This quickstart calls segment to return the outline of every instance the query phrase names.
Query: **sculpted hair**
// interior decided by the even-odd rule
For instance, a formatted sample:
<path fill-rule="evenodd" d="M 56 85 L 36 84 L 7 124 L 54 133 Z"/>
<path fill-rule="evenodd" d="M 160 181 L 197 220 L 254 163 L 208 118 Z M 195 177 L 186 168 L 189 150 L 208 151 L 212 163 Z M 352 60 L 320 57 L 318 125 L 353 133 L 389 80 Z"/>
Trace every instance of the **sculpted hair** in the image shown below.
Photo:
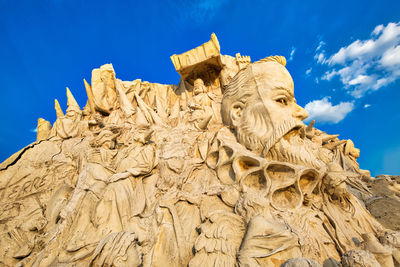
<path fill-rule="evenodd" d="M 287 62 L 285 57 L 284 56 L 280 56 L 274 55 L 276 56 L 270 56 L 260 60 L 254 63 L 271 62 L 276 62 L 280 64 L 285 67 L 286 66 L 286 62 Z"/>
<path fill-rule="evenodd" d="M 222 117 L 224 124 L 228 126 L 232 126 L 232 122 L 230 116 L 232 105 L 236 102 L 240 102 L 244 104 L 244 105 L 248 104 L 249 100 L 253 100 L 257 98 L 258 94 L 256 88 L 256 83 L 252 71 L 252 67 L 253 66 L 249 65 L 238 72 L 230 82 L 230 83 L 226 85 L 224 89 L 224 93 L 222 101 Z"/>

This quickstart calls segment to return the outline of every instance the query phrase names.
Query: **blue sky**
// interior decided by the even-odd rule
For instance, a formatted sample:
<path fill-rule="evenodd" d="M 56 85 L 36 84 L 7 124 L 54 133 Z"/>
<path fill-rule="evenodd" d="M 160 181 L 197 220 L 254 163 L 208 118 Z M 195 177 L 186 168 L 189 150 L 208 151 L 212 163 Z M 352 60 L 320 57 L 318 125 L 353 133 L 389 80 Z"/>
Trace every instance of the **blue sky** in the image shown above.
<path fill-rule="evenodd" d="M 361 168 L 371 170 L 372 174 L 400 174 L 400 89 L 400 1 L 244 1 L 212 0 L 186 1 L 90 1 L 56 0 L 14 1 L 0 0 L 0 113 L 2 125 L 0 132 L 0 162 L 36 139 L 35 129 L 38 117 L 42 117 L 53 123 L 56 118 L 53 99 L 57 98 L 65 110 L 66 106 L 65 86 L 70 88 L 81 107 L 87 102 L 82 79 L 90 80 L 92 69 L 111 62 L 119 79 L 126 80 L 140 79 L 152 82 L 175 84 L 179 83 L 179 76 L 174 69 L 169 56 L 175 53 L 182 53 L 209 40 L 211 32 L 215 32 L 219 40 L 222 54 L 234 55 L 238 52 L 251 57 L 253 61 L 271 55 L 285 55 L 288 60 L 287 67 L 293 76 L 297 101 L 317 120 L 316 127 L 345 139 L 351 138 L 361 151 L 359 162 Z"/>

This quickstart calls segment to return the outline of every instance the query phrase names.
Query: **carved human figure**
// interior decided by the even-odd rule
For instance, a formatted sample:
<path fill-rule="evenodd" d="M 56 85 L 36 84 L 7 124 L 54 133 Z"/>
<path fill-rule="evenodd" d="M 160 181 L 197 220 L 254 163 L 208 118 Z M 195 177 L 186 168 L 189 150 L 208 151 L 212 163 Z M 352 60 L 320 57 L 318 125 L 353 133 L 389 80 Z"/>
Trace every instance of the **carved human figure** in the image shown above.
<path fill-rule="evenodd" d="M 118 151 L 114 149 L 116 144 L 115 140 L 118 135 L 107 129 L 104 129 L 95 136 L 90 142 L 91 149 L 86 154 L 83 165 L 84 163 L 85 166 L 79 174 L 76 186 L 79 190 L 75 191 L 71 198 L 76 200 L 70 202 L 68 205 L 80 203 L 80 210 L 95 210 L 95 205 L 98 201 L 98 196 L 101 195 L 106 187 L 108 179 L 115 172 L 114 161 Z M 93 239 L 99 238 L 91 235 L 95 229 L 90 221 L 90 217 L 84 212 L 81 212 L 77 217 L 71 226 L 72 231 L 68 239 L 68 244 L 66 248 L 68 252 L 77 251 L 86 245 L 94 243 Z M 61 217 L 68 217 L 67 211 L 74 209 L 67 206 L 61 212 Z"/>
<path fill-rule="evenodd" d="M 109 114 L 112 110 L 116 109 L 118 105 L 115 81 L 115 73 L 112 64 L 107 64 L 102 66 L 98 69 L 94 69 L 92 72 L 92 90 L 94 97 L 95 109 L 105 114 Z"/>
<path fill-rule="evenodd" d="M 213 111 L 211 107 L 211 100 L 207 92 L 207 88 L 206 88 L 202 79 L 199 78 L 194 81 L 193 93 L 193 97 L 188 101 L 188 105 L 190 109 L 191 113 L 191 119 L 195 124 L 196 128 L 202 129 L 206 127 L 213 115 Z"/>
<path fill-rule="evenodd" d="M 58 118 L 53 127 L 55 134 L 63 139 L 72 138 L 77 136 L 82 133 L 88 129 L 88 125 L 87 121 L 82 121 L 82 111 L 76 101 L 69 89 L 67 88 L 68 107 L 65 116 L 61 116 L 57 114 Z M 57 107 L 58 102 L 56 102 L 56 111 Z M 62 110 L 61 113 L 62 115 Z"/>
<path fill-rule="evenodd" d="M 143 211 L 145 207 L 145 196 L 141 177 L 136 177 L 150 172 L 156 164 L 153 145 L 144 145 L 139 142 L 134 142 L 119 153 L 115 150 L 117 133 L 115 134 L 109 130 L 105 129 L 92 141 L 92 149 L 88 156 L 86 167 L 79 176 L 77 187 L 84 191 L 71 197 L 77 199 L 71 203 L 80 203 L 77 216 L 72 224 L 66 247 L 66 251 L 61 254 L 60 260 L 68 262 L 70 257 L 76 260 L 84 258 L 93 251 L 99 242 L 106 234 L 124 231 L 133 231 L 143 239 L 139 221 L 134 217 Z M 112 246 L 107 253 L 111 255 L 119 251 L 112 252 Z"/>

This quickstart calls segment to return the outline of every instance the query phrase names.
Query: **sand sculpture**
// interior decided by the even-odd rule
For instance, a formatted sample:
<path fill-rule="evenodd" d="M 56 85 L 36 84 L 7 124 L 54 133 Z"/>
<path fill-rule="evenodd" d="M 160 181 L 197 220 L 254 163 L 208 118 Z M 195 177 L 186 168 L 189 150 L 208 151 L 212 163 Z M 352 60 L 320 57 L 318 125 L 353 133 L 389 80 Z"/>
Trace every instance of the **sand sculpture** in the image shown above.
<path fill-rule="evenodd" d="M 295 101 L 293 80 L 285 67 L 287 61 L 281 56 L 271 56 L 252 63 L 249 57 L 238 54 L 234 57 L 221 55 L 218 40 L 213 33 L 210 41 L 192 50 L 170 57 L 181 78 L 179 85 L 155 84 L 139 80 L 123 81 L 117 79 L 111 63 L 93 70 L 91 83 L 83 82 L 89 100 L 82 110 L 67 87 L 68 107 L 65 114 L 56 99 L 55 104 L 57 119 L 53 125 L 39 118 L 37 141 L 18 152 L 1 164 L 0 181 L 0 263 L 5 266 L 283 266 L 340 266 L 379 266 L 400 266 L 400 234 L 382 226 L 365 208 L 362 199 L 370 193 L 364 182 L 371 179 L 368 171 L 361 170 L 356 162 L 359 152 L 351 140 L 340 140 L 337 135 L 330 135 L 302 122 L 308 115 Z"/>

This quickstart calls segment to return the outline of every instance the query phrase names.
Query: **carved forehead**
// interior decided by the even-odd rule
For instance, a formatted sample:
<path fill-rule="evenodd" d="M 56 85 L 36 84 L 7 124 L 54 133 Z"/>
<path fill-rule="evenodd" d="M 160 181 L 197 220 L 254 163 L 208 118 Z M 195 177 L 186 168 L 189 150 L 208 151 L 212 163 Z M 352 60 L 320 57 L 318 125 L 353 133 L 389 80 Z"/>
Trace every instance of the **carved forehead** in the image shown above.
<path fill-rule="evenodd" d="M 290 95 L 294 96 L 294 85 L 293 80 L 291 76 L 285 67 L 280 64 L 276 62 L 265 62 L 252 65 L 252 72 L 254 76 L 255 81 L 259 90 L 268 89 L 272 90 L 277 89 L 283 89 L 287 91 Z"/>

